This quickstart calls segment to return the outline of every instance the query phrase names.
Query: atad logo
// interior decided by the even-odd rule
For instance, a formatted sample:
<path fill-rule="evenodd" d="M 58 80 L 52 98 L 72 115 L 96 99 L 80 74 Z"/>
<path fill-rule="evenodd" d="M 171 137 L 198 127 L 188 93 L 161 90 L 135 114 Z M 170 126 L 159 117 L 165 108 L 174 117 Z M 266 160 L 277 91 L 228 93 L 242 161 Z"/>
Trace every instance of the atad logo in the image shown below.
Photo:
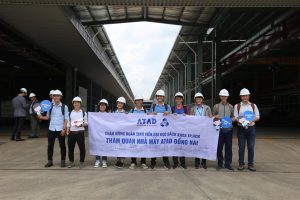
<path fill-rule="evenodd" d="M 152 117 L 153 118 L 139 118 L 137 122 L 137 125 L 140 126 L 152 126 L 157 124 L 157 120 L 156 119 Z"/>
<path fill-rule="evenodd" d="M 163 118 L 161 123 L 159 124 L 163 127 L 167 127 L 169 124 L 169 123 L 166 118 Z"/>

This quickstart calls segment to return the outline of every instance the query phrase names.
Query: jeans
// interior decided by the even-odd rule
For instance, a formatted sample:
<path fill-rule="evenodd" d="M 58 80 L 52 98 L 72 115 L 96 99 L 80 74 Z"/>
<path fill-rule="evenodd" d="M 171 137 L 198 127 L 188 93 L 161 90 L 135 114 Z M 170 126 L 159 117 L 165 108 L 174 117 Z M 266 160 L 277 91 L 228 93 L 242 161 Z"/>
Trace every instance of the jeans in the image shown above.
<path fill-rule="evenodd" d="M 225 143 L 225 167 L 227 167 L 231 166 L 232 160 L 232 139 L 233 131 L 232 129 L 228 130 L 221 129 L 219 135 L 218 146 L 217 150 L 218 166 L 223 166 L 224 159 L 223 154 L 223 149 Z"/>
<path fill-rule="evenodd" d="M 253 165 L 254 161 L 254 150 L 256 134 L 254 126 L 250 127 L 247 129 L 244 128 L 239 126 L 237 136 L 238 136 L 239 154 L 239 163 L 240 165 L 244 165 L 244 159 L 245 145 L 247 141 L 248 157 L 248 166 L 251 165 L 249 166 Z"/>
<path fill-rule="evenodd" d="M 96 157 L 96 161 L 102 161 L 100 160 L 104 161 L 107 161 L 107 156 L 102 156 L 102 157 L 97 155 Z M 102 158 L 102 159 L 101 160 L 101 158 Z"/>
<path fill-rule="evenodd" d="M 60 147 L 61 155 L 61 160 L 65 160 L 66 156 L 66 151 L 65 136 L 61 136 L 61 131 L 50 131 L 49 129 L 48 136 L 48 161 L 52 161 L 53 159 L 53 153 L 55 141 L 56 138 L 58 138 Z"/>
<path fill-rule="evenodd" d="M 68 136 L 68 142 L 69 154 L 69 158 L 70 162 L 74 162 L 74 151 L 76 143 L 77 143 L 80 151 L 80 162 L 84 162 L 86 153 L 85 144 L 85 138 L 84 131 L 79 131 L 77 132 L 70 132 L 70 134 Z"/>

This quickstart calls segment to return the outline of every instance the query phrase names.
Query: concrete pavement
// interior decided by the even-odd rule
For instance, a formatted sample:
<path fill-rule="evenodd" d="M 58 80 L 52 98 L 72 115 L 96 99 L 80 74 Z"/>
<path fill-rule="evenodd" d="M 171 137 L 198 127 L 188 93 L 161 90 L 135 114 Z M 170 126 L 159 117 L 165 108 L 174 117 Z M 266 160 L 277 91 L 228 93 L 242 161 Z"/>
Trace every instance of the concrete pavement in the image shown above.
<path fill-rule="evenodd" d="M 246 170 L 242 172 L 230 172 L 225 170 L 215 171 L 215 162 L 209 161 L 207 170 L 201 169 L 197 170 L 193 168 L 193 159 L 188 159 L 188 169 L 164 170 L 160 159 L 156 170 L 143 170 L 139 168 L 135 170 L 128 169 L 130 158 L 126 160 L 127 167 L 121 170 L 114 169 L 115 158 L 109 158 L 109 168 L 105 169 L 99 168 L 93 169 L 94 157 L 87 155 L 86 167 L 82 170 L 77 167 L 73 169 L 60 169 L 59 164 L 60 160 L 58 142 L 56 142 L 54 160 L 55 166 L 49 169 L 45 169 L 47 140 L 43 137 L 38 139 L 29 139 L 23 142 L 9 141 L 9 136 L 0 136 L 0 199 L 28 199 L 32 200 L 49 199 L 165 199 L 235 199 L 239 200 L 270 199 L 289 199 L 294 200 L 299 199 L 300 193 L 300 134 L 297 130 L 260 128 L 257 132 L 256 153 L 255 157 L 257 172 L 250 172 Z M 233 166 L 237 168 L 237 140 L 234 139 L 233 147 L 234 151 L 234 161 Z M 79 160 L 78 148 L 76 148 L 75 160 Z"/>

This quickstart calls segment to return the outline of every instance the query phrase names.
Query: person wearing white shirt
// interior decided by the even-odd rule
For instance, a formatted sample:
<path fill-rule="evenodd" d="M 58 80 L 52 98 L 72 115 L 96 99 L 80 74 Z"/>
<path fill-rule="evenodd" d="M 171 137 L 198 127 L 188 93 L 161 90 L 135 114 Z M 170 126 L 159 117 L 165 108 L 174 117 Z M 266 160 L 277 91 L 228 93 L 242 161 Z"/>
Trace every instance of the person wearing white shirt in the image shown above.
<path fill-rule="evenodd" d="M 123 97 L 119 97 L 116 102 L 117 102 L 117 108 L 115 112 L 113 113 L 122 113 L 126 114 L 126 110 L 125 112 L 124 107 L 126 103 L 126 99 Z M 117 169 L 122 169 L 124 167 L 124 163 L 125 159 L 124 157 L 117 157 L 117 161 L 115 165 L 115 167 L 119 168 Z"/>
<path fill-rule="evenodd" d="M 84 135 L 85 127 L 88 125 L 87 120 L 87 113 L 81 109 L 81 107 L 82 99 L 79 97 L 75 97 L 72 102 L 73 104 L 74 109 L 70 112 L 69 117 L 68 126 L 67 124 L 68 130 L 68 139 L 69 159 L 70 163 L 68 167 L 69 168 L 75 167 L 74 158 L 74 151 L 76 143 L 77 143 L 79 148 L 80 154 L 80 163 L 79 167 L 84 169 L 84 164 L 86 152 L 85 145 L 85 133 Z"/>
<path fill-rule="evenodd" d="M 235 105 L 234 108 L 234 116 L 238 122 L 238 133 L 237 131 L 239 150 L 239 165 L 238 170 L 240 171 L 244 170 L 244 164 L 245 166 L 244 159 L 245 145 L 247 141 L 248 157 L 248 169 L 251 171 L 256 171 L 255 167 L 254 166 L 254 149 L 256 133 L 255 128 L 255 122 L 257 122 L 260 118 L 260 114 L 256 104 L 249 102 L 250 94 L 249 90 L 245 88 L 240 91 L 240 94 L 241 102 Z M 254 119 L 248 123 L 247 127 L 242 123 L 240 121 L 243 117 L 243 115 L 245 111 L 250 111 L 254 113 Z"/>

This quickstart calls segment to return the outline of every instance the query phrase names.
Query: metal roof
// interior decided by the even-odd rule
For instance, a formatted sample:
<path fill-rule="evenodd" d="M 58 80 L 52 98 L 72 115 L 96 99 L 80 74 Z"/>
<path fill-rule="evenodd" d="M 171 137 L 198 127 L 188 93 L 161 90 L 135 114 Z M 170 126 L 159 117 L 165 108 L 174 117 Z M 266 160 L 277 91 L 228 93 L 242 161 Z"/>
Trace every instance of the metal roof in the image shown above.
<path fill-rule="evenodd" d="M 95 26 L 91 27 L 93 38 L 94 41 L 96 37 L 98 41 L 99 41 L 103 49 L 103 50 L 102 54 L 106 54 L 108 56 L 109 60 L 109 61 L 115 68 L 116 73 L 117 75 L 121 80 L 126 89 L 129 93 L 132 99 L 134 96 L 130 86 L 124 73 L 121 66 L 113 47 L 107 34 L 104 27 L 102 25 L 100 26 Z M 89 11 L 87 15 L 81 15 L 81 13 L 75 12 L 75 13 L 80 20 L 84 19 L 90 17 L 88 18 L 94 19 L 94 17 Z"/>
<path fill-rule="evenodd" d="M 112 5 L 115 6 L 125 6 L 123 5 L 130 6 L 190 6 L 211 7 L 270 7 L 274 6 L 279 7 L 292 7 L 290 6 L 298 7 L 300 4 L 299 0 L 263 0 L 259 1 L 239 0 L 183 0 L 126 0 L 0 0 L 0 3 L 5 3 L 5 4 L 9 3 L 14 4 L 38 4 L 61 5 L 103 5 L 108 6 Z"/>
<path fill-rule="evenodd" d="M 144 21 L 173 24 L 177 25 L 196 26 L 202 25 L 206 23 L 208 17 L 217 9 L 210 7 L 166 7 L 126 6 L 75 6 L 74 10 L 80 18 L 83 24 L 89 26 L 97 26 L 105 24 L 121 23 L 143 21 Z"/>
<path fill-rule="evenodd" d="M 296 12 L 298 9 L 276 8 L 218 8 L 211 16 L 204 26 L 183 26 L 181 29 L 167 60 L 160 76 L 152 93 L 151 98 L 153 98 L 156 91 L 162 87 L 166 81 L 168 81 L 171 77 L 169 76 L 176 76 L 176 70 L 183 66 L 179 59 L 186 60 L 186 56 L 191 47 L 195 52 L 198 41 L 203 43 L 203 58 L 204 62 L 203 65 L 204 73 L 199 75 L 197 85 L 205 78 L 210 77 L 210 73 L 208 69 L 211 69 L 211 45 L 210 41 L 213 39 L 207 33 L 208 27 L 212 27 L 217 31 L 216 38 L 219 42 L 217 49 L 218 60 L 225 59 L 229 54 L 248 40 L 254 35 L 258 33 L 268 25 L 273 23 L 278 18 L 286 13 Z M 228 41 L 236 41 L 234 42 L 226 42 Z M 192 61 L 192 66 L 194 65 Z M 189 47 L 186 44 L 188 43 Z"/>

